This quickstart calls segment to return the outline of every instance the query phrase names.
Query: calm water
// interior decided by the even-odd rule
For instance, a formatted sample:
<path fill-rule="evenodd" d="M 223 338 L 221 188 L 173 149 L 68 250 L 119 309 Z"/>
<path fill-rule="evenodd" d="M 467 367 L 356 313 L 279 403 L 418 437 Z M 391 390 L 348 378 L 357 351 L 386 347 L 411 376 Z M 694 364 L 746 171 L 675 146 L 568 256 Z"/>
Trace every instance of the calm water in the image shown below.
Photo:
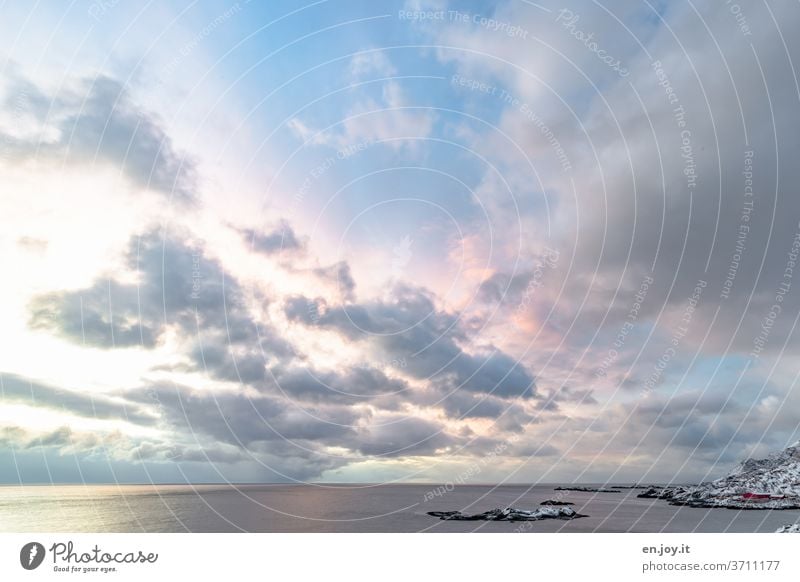
<path fill-rule="evenodd" d="M 164 485 L 78 486 L 0 486 L 0 530 L 7 532 L 49 531 L 62 532 L 414 532 L 513 532 L 522 529 L 529 532 L 693 532 L 774 532 L 781 524 L 800 522 L 800 511 L 743 511 L 673 507 L 662 501 L 636 498 L 637 490 L 624 490 L 620 493 L 555 492 L 552 486 L 461 486 L 432 499 L 429 493 L 436 487 L 428 485 L 251 485 L 227 486 L 209 485 Z M 426 515 L 427 510 L 461 510 L 465 512 L 480 512 L 497 507 L 511 506 L 528 509 L 538 507 L 540 501 L 555 497 L 575 503 L 574 509 L 591 517 L 570 521 L 545 521 L 526 523 L 440 521 Z"/>

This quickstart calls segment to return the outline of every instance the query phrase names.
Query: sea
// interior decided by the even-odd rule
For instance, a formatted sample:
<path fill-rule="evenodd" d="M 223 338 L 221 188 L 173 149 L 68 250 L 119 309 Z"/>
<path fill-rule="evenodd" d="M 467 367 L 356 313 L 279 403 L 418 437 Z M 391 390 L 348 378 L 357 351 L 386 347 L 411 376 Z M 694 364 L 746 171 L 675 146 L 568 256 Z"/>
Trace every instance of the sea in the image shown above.
<path fill-rule="evenodd" d="M 800 522 L 800 511 L 706 509 L 672 506 L 661 500 L 636 498 L 641 489 L 626 488 L 617 493 L 556 491 L 554 485 L 488 485 L 366 484 L 303 484 L 177 485 L 46 485 L 0 486 L 0 531 L 7 532 L 470 532 L 505 533 L 585 532 L 773 532 L 784 524 Z M 553 520 L 527 522 L 441 521 L 426 512 L 459 510 L 465 513 L 479 513 L 495 508 L 535 509 L 547 498 L 573 503 L 574 510 L 589 517 L 567 521 Z"/>

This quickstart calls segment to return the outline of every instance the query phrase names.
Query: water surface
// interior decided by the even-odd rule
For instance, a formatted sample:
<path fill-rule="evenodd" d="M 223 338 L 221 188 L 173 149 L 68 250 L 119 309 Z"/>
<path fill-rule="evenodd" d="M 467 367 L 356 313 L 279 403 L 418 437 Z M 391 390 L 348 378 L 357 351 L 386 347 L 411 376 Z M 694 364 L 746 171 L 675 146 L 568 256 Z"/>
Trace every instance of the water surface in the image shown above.
<path fill-rule="evenodd" d="M 7 532 L 354 532 L 561 532 L 773 532 L 782 524 L 800 522 L 800 511 L 747 511 L 674 507 L 661 500 L 636 498 L 638 489 L 624 489 L 619 493 L 595 493 L 554 491 L 554 485 L 457 486 L 448 491 L 436 485 L 247 485 L 104 485 L 0 486 L 0 530 Z M 492 522 L 456 522 L 440 521 L 427 515 L 426 511 L 453 510 L 476 513 L 497 507 L 537 508 L 541 501 L 551 498 L 573 502 L 576 510 L 591 517 L 568 521 L 545 521 L 522 523 Z"/>

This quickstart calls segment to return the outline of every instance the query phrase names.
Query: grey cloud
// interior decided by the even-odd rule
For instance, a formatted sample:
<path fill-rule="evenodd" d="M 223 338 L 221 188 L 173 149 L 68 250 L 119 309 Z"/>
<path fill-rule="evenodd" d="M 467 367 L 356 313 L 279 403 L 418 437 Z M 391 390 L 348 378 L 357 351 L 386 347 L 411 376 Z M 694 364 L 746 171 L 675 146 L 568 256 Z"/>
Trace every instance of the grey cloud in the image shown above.
<path fill-rule="evenodd" d="M 295 367 L 285 370 L 279 369 L 271 370 L 278 390 L 291 398 L 312 402 L 358 404 L 367 402 L 377 396 L 402 393 L 404 397 L 409 398 L 408 385 L 403 381 L 388 377 L 380 370 L 372 368 L 357 368 L 347 369 L 340 372 L 318 372 L 306 367 Z"/>
<path fill-rule="evenodd" d="M 303 249 L 304 245 L 289 224 L 285 222 L 281 222 L 277 228 L 267 232 L 263 232 L 252 229 L 247 229 L 239 230 L 242 236 L 251 249 L 267 255 L 297 251 Z"/>
<path fill-rule="evenodd" d="M 308 325 L 315 323 L 321 308 L 327 305 L 321 298 L 312 300 L 302 296 L 289 296 L 284 303 L 284 311 L 286 316 L 292 321 L 299 321 Z"/>
<path fill-rule="evenodd" d="M 518 302 L 531 277 L 532 273 L 520 273 L 511 275 L 506 273 L 495 273 L 481 283 L 478 289 L 478 298 L 485 302 L 499 302 L 503 301 L 512 302 L 516 301 Z"/>
<path fill-rule="evenodd" d="M 528 425 L 539 423 L 538 416 L 531 413 L 523 406 L 519 400 L 504 399 L 491 394 L 480 394 L 461 391 L 447 391 L 447 386 L 441 388 L 445 392 L 434 392 L 432 396 L 449 417 L 461 420 L 480 419 L 489 419 L 492 423 L 492 427 L 495 431 L 517 433 L 523 432 Z"/>
<path fill-rule="evenodd" d="M 565 402 L 581 404 L 596 404 L 599 402 L 594 398 L 592 389 L 577 389 L 566 385 L 542 394 L 541 395 L 537 407 L 544 410 L 559 410 L 559 402 Z"/>
<path fill-rule="evenodd" d="M 540 443 L 519 443 L 512 445 L 509 449 L 509 453 L 514 456 L 525 457 L 529 458 L 534 457 L 548 457 L 557 456 L 561 454 L 560 450 L 552 445 Z"/>
<path fill-rule="evenodd" d="M 502 397 L 531 397 L 535 395 L 535 380 L 522 364 L 498 349 L 489 347 L 478 353 L 466 353 L 459 344 L 467 341 L 467 333 L 456 315 L 438 311 L 427 293 L 420 290 L 401 287 L 395 290 L 394 303 L 378 302 L 340 306 L 329 306 L 319 299 L 313 301 L 303 297 L 292 297 L 286 302 L 285 313 L 290 320 L 332 329 L 353 340 L 367 343 L 377 348 L 385 357 L 404 358 L 407 364 L 403 372 L 418 379 L 449 382 L 453 390 L 491 394 Z"/>
<path fill-rule="evenodd" d="M 442 426 L 427 420 L 419 418 L 400 416 L 392 418 L 383 419 L 383 424 L 373 428 L 362 436 L 358 444 L 358 450 L 367 455 L 387 457 L 417 455 L 429 455 L 448 448 L 457 443 L 456 439 L 444 431 Z"/>
<path fill-rule="evenodd" d="M 349 264 L 343 260 L 327 267 L 322 267 L 313 269 L 313 273 L 317 276 L 336 285 L 340 293 L 345 300 L 353 300 L 356 286 Z"/>
<path fill-rule="evenodd" d="M 62 426 L 43 433 L 38 433 L 16 426 L 7 426 L 0 429 L 0 444 L 21 451 L 37 450 L 41 451 L 54 450 L 63 455 L 68 454 L 85 459 L 94 457 L 102 459 L 106 462 L 124 461 L 137 462 L 194 462 L 235 463 L 243 460 L 248 457 L 239 449 L 208 442 L 202 445 L 171 442 L 156 440 L 139 440 L 116 433 L 99 433 L 83 432 L 67 426 Z"/>
<path fill-rule="evenodd" d="M 135 345 L 152 347 L 168 324 L 176 323 L 186 330 L 208 326 L 215 328 L 224 327 L 228 305 L 234 314 L 242 305 L 234 282 L 229 281 L 226 290 L 223 271 L 217 262 L 206 258 L 202 248 L 181 237 L 169 238 L 154 230 L 132 239 L 125 257 L 125 264 L 129 271 L 141 277 L 140 285 L 118 282 L 112 278 L 97 280 L 91 287 L 78 291 L 58 292 L 37 296 L 32 303 L 31 326 L 38 328 L 50 328 L 74 340 L 105 348 Z"/>
<path fill-rule="evenodd" d="M 559 141 L 571 160 L 573 185 L 544 135 L 514 107 L 507 107 L 498 125 L 513 142 L 479 132 L 472 145 L 496 162 L 521 195 L 505 202 L 490 188 L 492 220 L 495 224 L 514 225 L 521 220 L 526 237 L 563 249 L 557 275 L 546 279 L 543 300 L 554 306 L 553 320 L 574 332 L 565 341 L 578 349 L 590 333 L 602 326 L 618 326 L 630 309 L 631 293 L 648 272 L 656 280 L 639 315 L 641 321 L 657 317 L 662 307 L 680 309 L 699 278 L 709 282 L 690 342 L 702 336 L 720 306 L 705 348 L 720 354 L 731 341 L 734 351 L 747 353 L 772 305 L 798 225 L 800 200 L 791 189 L 800 179 L 800 168 L 793 162 L 800 154 L 797 108 L 798 96 L 792 63 L 800 62 L 798 44 L 782 42 L 779 32 L 789 39 L 798 15 L 797 5 L 783 4 L 775 9 L 753 5 L 744 10 L 752 34 L 743 38 L 730 11 L 676 4 L 658 13 L 646 3 L 614 7 L 613 12 L 644 45 L 643 49 L 602 6 L 577 2 L 568 8 L 581 17 L 577 25 L 608 54 L 621 58 L 630 74 L 622 78 L 556 21 L 559 5 L 550 17 L 538 18 L 516 2 L 497 4 L 498 19 L 518 24 L 544 41 L 544 51 L 519 52 L 514 43 L 493 43 L 491 32 L 435 29 L 448 44 L 478 49 L 476 53 L 440 50 L 441 60 L 455 61 L 464 73 L 481 81 L 496 82 L 530 107 Z M 787 296 L 782 316 L 775 322 L 766 350 L 775 353 L 787 338 L 797 347 L 791 329 L 800 307 L 800 295 Z M 498 300 L 504 290 L 520 290 L 520 272 L 494 276 L 480 288 L 482 298 Z M 753 210 L 745 220 L 745 151 L 753 150 Z M 672 102 L 653 64 L 659 61 L 677 100 Z M 749 229 L 740 259 L 736 246 L 741 226 Z M 528 162 L 513 144 L 534 160 L 541 185 L 533 179 Z M 549 212 L 530 201 L 540 200 L 542 188 L 548 194 Z M 506 235 L 514 243 L 519 232 L 511 227 Z M 547 224 L 559 226 L 544 240 Z M 726 283 L 732 285 L 727 300 L 721 296 Z M 533 71 L 548 85 L 535 81 L 528 72 Z M 688 134 L 691 152 L 681 149 Z M 497 55 L 518 67 L 487 57 Z M 675 117 L 678 106 L 683 108 L 684 118 Z"/>
<path fill-rule="evenodd" d="M 38 140 L 25 141 L 9 136 L 2 136 L 13 155 L 24 157 L 50 155 L 67 156 L 70 160 L 85 164 L 93 164 L 100 160 L 122 169 L 129 178 L 140 187 L 152 188 L 179 202 L 193 202 L 196 179 L 196 166 L 194 160 L 176 151 L 171 140 L 154 116 L 140 109 L 132 100 L 125 86 L 115 79 L 104 76 L 83 80 L 73 89 L 66 89 L 54 96 L 45 96 L 40 89 L 25 79 L 12 76 L 9 90 L 5 97 L 8 107 L 10 99 L 23 107 L 20 113 L 32 116 L 39 125 L 53 126 L 58 134 L 55 140 Z"/>
<path fill-rule="evenodd" d="M 60 410 L 83 417 L 103 419 L 121 419 L 143 425 L 151 425 L 155 423 L 156 417 L 146 412 L 138 405 L 116 400 L 104 394 L 93 395 L 71 390 L 54 387 L 27 379 L 16 375 L 6 373 L 0 375 L 0 395 L 5 402 L 16 402 L 38 407 L 42 407 Z"/>
<path fill-rule="evenodd" d="M 105 348 L 141 345 L 147 347 L 153 347 L 160 331 L 156 320 L 144 320 L 139 317 L 139 299 L 138 290 L 133 285 L 123 285 L 111 280 L 107 280 L 81 292 L 57 292 L 36 297 L 31 303 L 30 326 L 35 329 L 51 329 L 74 341 Z"/>
<path fill-rule="evenodd" d="M 224 393 L 202 394 L 183 387 L 156 386 L 144 390 L 137 390 L 127 395 L 129 399 L 142 401 L 148 399 L 156 401 L 172 429 L 182 434 L 199 433 L 228 444 L 249 448 L 255 443 L 280 440 L 298 441 L 320 441 L 329 444 L 341 444 L 347 436 L 355 435 L 353 426 L 359 418 L 356 412 L 344 407 L 300 407 L 285 400 L 267 396 L 249 397 L 240 393 Z"/>
<path fill-rule="evenodd" d="M 204 248 L 180 232 L 171 237 L 152 231 L 131 240 L 125 259 L 126 267 L 139 278 L 138 284 L 118 281 L 112 278 L 99 280 L 84 290 L 49 293 L 35 297 L 31 304 L 30 325 L 35 328 L 51 330 L 74 341 L 103 348 L 141 346 L 152 349 L 169 326 L 177 326 L 185 341 L 195 338 L 195 344 L 188 351 L 197 369 L 203 369 L 221 379 L 253 382 L 265 379 L 265 366 L 294 355 L 294 350 L 268 323 L 255 321 L 251 315 L 240 286 Z"/>
<path fill-rule="evenodd" d="M 125 395 L 132 400 L 157 400 L 165 421 L 173 432 L 183 435 L 193 435 L 234 446 L 255 455 L 268 454 L 300 459 L 329 459 L 332 466 L 344 463 L 354 455 L 380 456 L 429 455 L 465 441 L 451 435 L 438 423 L 401 414 L 381 414 L 375 418 L 350 406 L 323 398 L 315 405 L 293 403 L 273 395 L 252 396 L 230 393 L 202 394 L 180 386 L 154 385 L 145 391 L 137 390 Z M 322 448 L 331 446 L 350 451 L 350 455 L 332 455 L 322 452 Z M 290 386 L 303 397 L 308 396 L 307 387 Z M 301 381 L 308 382 L 308 377 L 300 376 Z"/>

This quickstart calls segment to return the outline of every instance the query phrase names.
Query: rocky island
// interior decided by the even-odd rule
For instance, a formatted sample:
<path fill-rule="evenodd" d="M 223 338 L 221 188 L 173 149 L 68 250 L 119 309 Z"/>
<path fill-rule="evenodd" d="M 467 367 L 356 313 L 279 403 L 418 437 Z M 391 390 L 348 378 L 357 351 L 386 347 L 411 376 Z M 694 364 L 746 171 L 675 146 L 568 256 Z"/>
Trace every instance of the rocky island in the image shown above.
<path fill-rule="evenodd" d="M 577 486 L 559 486 L 554 488 L 555 491 L 564 491 L 587 492 L 619 493 L 622 492 L 618 489 L 615 489 L 599 487 Z"/>
<path fill-rule="evenodd" d="M 776 509 L 800 509 L 800 441 L 783 450 L 775 453 L 763 459 L 747 459 L 728 475 L 717 480 L 693 486 L 652 487 L 637 496 L 641 498 L 665 499 L 672 505 L 707 508 L 721 508 L 753 510 Z"/>
<path fill-rule="evenodd" d="M 435 511 L 427 512 L 428 515 L 444 520 L 465 521 L 536 521 L 548 519 L 570 520 L 588 516 L 580 514 L 569 507 L 544 507 L 534 510 L 525 510 L 513 508 L 495 509 L 480 514 L 464 514 L 459 511 Z"/>

